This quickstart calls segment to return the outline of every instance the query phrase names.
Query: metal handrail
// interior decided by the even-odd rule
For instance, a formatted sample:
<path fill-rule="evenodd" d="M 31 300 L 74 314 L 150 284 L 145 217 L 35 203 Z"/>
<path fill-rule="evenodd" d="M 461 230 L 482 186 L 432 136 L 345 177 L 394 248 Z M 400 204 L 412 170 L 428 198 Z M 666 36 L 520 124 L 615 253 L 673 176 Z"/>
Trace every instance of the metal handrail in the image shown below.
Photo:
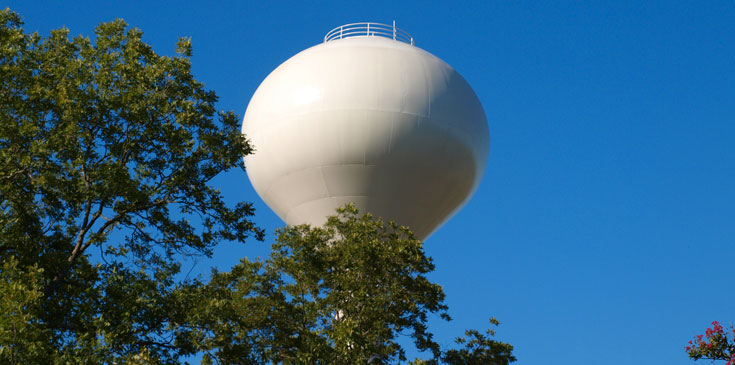
<path fill-rule="evenodd" d="M 326 34 L 324 38 L 324 42 L 351 37 L 364 36 L 378 36 L 387 38 L 391 38 L 394 40 L 408 43 L 413 46 L 414 44 L 414 39 L 409 33 L 395 26 L 395 20 L 392 25 L 390 25 L 379 23 L 367 22 L 355 23 L 343 25 L 333 29 Z"/>

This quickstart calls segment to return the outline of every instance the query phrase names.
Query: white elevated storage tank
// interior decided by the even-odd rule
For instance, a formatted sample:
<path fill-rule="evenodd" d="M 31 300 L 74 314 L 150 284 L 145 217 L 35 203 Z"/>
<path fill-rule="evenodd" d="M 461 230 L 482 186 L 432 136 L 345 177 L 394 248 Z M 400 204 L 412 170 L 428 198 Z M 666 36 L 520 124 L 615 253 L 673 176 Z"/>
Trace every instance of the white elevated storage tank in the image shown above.
<path fill-rule="evenodd" d="M 426 238 L 465 204 L 479 185 L 488 158 L 489 134 L 485 113 L 476 95 L 466 81 L 447 63 L 414 45 L 412 36 L 393 26 L 370 23 L 359 23 L 340 27 L 327 34 L 323 43 L 300 52 L 276 68 L 261 84 L 250 101 L 244 117 L 242 132 L 251 140 L 256 152 L 244 158 L 248 175 L 258 195 L 288 224 L 323 224 L 327 216 L 335 214 L 335 209 L 353 201 L 361 210 L 410 227 L 421 240 Z"/>

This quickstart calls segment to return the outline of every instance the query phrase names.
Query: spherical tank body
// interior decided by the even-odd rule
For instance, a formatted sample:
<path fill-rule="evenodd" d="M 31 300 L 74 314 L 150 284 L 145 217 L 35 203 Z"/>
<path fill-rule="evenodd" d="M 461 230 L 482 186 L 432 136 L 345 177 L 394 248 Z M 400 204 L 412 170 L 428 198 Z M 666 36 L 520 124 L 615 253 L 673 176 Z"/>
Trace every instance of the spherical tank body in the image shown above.
<path fill-rule="evenodd" d="M 244 158 L 248 175 L 257 193 L 286 223 L 320 225 L 341 206 L 353 201 L 360 210 L 408 226 L 421 240 L 426 238 L 465 204 L 479 184 L 488 158 L 489 134 L 485 113 L 475 93 L 465 80 L 445 62 L 414 45 L 379 36 L 357 36 L 328 41 L 300 52 L 276 68 L 259 86 L 247 107 L 242 130 L 254 148 L 254 153 Z"/>

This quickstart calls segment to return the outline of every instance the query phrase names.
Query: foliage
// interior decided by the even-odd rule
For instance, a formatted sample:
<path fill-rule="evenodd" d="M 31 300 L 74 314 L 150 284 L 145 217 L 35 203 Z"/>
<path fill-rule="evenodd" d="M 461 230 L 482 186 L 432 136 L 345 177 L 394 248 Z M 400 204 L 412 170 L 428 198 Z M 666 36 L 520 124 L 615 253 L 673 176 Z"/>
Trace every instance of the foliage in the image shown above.
<path fill-rule="evenodd" d="M 698 335 L 687 344 L 686 350 L 690 358 L 694 360 L 704 359 L 717 360 L 727 360 L 726 365 L 735 365 L 735 327 L 731 326 L 727 331 L 716 321 L 712 321 L 713 328 L 707 328 L 704 335 Z"/>
<path fill-rule="evenodd" d="M 474 338 L 467 343 L 467 350 L 453 350 L 443 353 L 426 326 L 428 315 L 434 313 L 449 321 L 443 292 L 440 286 L 429 281 L 425 275 L 435 268 L 424 252 L 422 245 L 407 228 L 377 219 L 368 214 L 360 216 L 354 206 L 349 205 L 341 209 L 322 227 L 295 226 L 281 229 L 271 255 L 267 260 L 251 261 L 245 258 L 229 273 L 214 273 L 211 283 L 198 297 L 208 298 L 196 312 L 199 331 L 197 337 L 208 351 L 207 359 L 225 363 L 383 363 L 406 360 L 405 350 L 398 340 L 400 336 L 409 336 L 418 350 L 430 352 L 434 363 L 439 360 L 453 364 L 506 364 L 515 360 L 511 354 L 512 346 L 491 340 L 475 331 L 467 331 Z"/>
<path fill-rule="evenodd" d="M 457 338 L 456 343 L 464 346 L 464 348 L 447 350 L 441 359 L 448 364 L 485 365 L 506 365 L 517 360 L 512 354 L 513 346 L 509 344 L 491 340 L 495 335 L 495 331 L 491 328 L 500 324 L 495 318 L 490 318 L 490 328 L 486 331 L 486 335 L 474 330 L 468 330 L 464 332 L 468 339 L 461 337 Z"/>
<path fill-rule="evenodd" d="M 142 39 L 142 33 L 119 20 L 98 25 L 94 40 L 79 36 L 70 39 L 66 29 L 55 30 L 47 37 L 24 33 L 19 16 L 8 9 L 0 12 L 0 291 L 0 363 L 179 363 L 183 357 L 205 352 L 203 363 L 381 363 L 407 360 L 400 338 L 407 335 L 418 349 L 429 353 L 432 359 L 415 363 L 504 364 L 514 361 L 511 346 L 474 331 L 468 331 L 461 350 L 441 350 L 426 325 L 431 313 L 448 320 L 442 288 L 425 277 L 435 267 L 409 229 L 358 213 L 354 206 L 345 207 L 322 228 L 302 226 L 282 228 L 267 260 L 243 260 L 229 272 L 213 272 L 210 282 L 181 277 L 181 261 L 193 255 L 209 256 L 218 243 L 264 237 L 249 219 L 254 212 L 248 203 L 227 204 L 210 182 L 220 172 L 242 167 L 241 158 L 252 150 L 240 132 L 236 115 L 215 110 L 216 95 L 191 76 L 191 45 L 183 38 L 174 57 L 157 55 Z"/>
<path fill-rule="evenodd" d="M 216 95 L 191 76 L 190 62 L 191 48 L 187 40 L 179 41 L 177 57 L 158 56 L 141 38 L 143 33 L 119 20 L 98 25 L 94 41 L 80 36 L 70 39 L 66 29 L 55 30 L 47 37 L 24 33 L 19 16 L 8 9 L 0 12 L 0 258 L 4 309 L 12 311 L 1 319 L 0 353 L 11 362 L 21 362 L 16 355 L 40 353 L 42 348 L 54 348 L 59 359 L 83 358 L 93 363 L 144 355 L 161 362 L 174 362 L 181 355 L 192 354 L 196 349 L 178 343 L 177 323 L 184 317 L 192 299 L 179 293 L 202 283 L 178 280 L 181 258 L 190 255 L 210 255 L 213 247 L 224 240 L 240 241 L 263 234 L 249 220 L 253 208 L 244 202 L 230 207 L 209 183 L 220 172 L 242 166 L 241 157 L 251 149 L 239 130 L 235 114 L 215 111 Z"/>
<path fill-rule="evenodd" d="M 42 289 L 42 270 L 37 265 L 33 265 L 24 271 L 18 270 L 18 262 L 14 257 L 10 257 L 1 264 L 0 269 L 0 311 L 2 315 L 0 322 L 0 353 L 0 363 L 18 364 L 23 363 L 45 363 L 48 359 L 46 355 L 51 349 L 44 340 L 47 334 L 43 327 L 31 313 L 37 310 L 43 294 Z"/>

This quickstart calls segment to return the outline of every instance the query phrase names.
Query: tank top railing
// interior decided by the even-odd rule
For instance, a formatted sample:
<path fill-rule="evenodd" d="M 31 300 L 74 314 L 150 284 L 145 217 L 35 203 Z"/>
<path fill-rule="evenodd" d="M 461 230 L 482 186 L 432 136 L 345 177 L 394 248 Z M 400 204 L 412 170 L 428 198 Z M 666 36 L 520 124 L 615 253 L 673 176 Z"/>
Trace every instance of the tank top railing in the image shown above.
<path fill-rule="evenodd" d="M 414 39 L 409 33 L 395 26 L 395 22 L 391 25 L 368 22 L 362 22 L 343 25 L 332 30 L 325 35 L 324 42 L 327 42 L 350 37 L 367 36 L 379 36 L 407 43 L 414 46 Z"/>

